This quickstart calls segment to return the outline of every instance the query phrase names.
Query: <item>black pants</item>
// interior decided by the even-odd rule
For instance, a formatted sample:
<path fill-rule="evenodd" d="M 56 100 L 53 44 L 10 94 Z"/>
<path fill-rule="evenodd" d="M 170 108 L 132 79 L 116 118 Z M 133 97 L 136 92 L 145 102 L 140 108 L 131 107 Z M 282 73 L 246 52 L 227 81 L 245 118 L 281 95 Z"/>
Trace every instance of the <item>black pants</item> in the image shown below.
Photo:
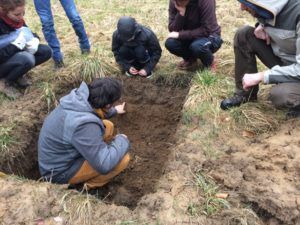
<path fill-rule="evenodd" d="M 150 56 L 148 52 L 144 47 L 145 46 L 139 45 L 141 46 L 130 47 L 122 46 L 119 51 L 120 56 L 129 64 L 137 69 L 142 69 L 150 59 Z"/>
<path fill-rule="evenodd" d="M 48 60 L 51 58 L 52 52 L 49 46 L 40 44 L 38 48 L 38 51 L 33 55 L 25 51 L 18 52 L 5 62 L 1 64 L 0 65 L 0 78 L 4 78 L 8 83 L 12 83 L 16 81 L 16 80 L 24 75 L 30 70 L 34 67 L 39 65 Z"/>
<path fill-rule="evenodd" d="M 169 50 L 169 52 L 177 56 L 181 57 L 185 60 L 190 60 L 199 58 L 204 66 L 205 67 L 210 67 L 212 63 L 214 58 L 213 55 L 221 46 L 223 42 L 220 36 L 214 35 L 216 36 L 214 36 L 199 38 L 195 40 L 181 40 L 172 38 L 168 38 L 165 43 L 165 47 Z"/>
<path fill-rule="evenodd" d="M 243 90 L 242 79 L 245 73 L 258 73 L 257 65 L 256 56 L 261 60 L 263 64 L 270 68 L 277 65 L 282 66 L 284 65 L 280 58 L 276 56 L 273 52 L 271 45 L 267 45 L 265 41 L 260 39 L 257 39 L 254 34 L 254 27 L 246 26 L 238 30 L 234 38 L 235 67 L 235 74 L 236 94 L 245 96 L 248 98 L 251 94 L 251 96 L 256 95 L 259 89 L 258 85 L 255 86 L 248 91 Z M 300 83 L 281 83 L 283 84 L 274 85 L 270 92 L 270 99 L 276 108 L 291 108 L 300 105 Z"/>

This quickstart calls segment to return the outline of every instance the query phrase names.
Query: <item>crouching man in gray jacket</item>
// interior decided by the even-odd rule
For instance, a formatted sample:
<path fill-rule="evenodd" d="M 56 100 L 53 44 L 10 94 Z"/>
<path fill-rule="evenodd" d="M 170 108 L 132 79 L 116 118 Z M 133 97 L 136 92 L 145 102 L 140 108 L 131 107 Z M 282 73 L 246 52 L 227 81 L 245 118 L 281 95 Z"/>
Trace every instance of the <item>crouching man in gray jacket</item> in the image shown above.
<path fill-rule="evenodd" d="M 105 184 L 127 167 L 130 157 L 128 153 L 129 147 L 129 142 L 125 134 L 114 135 L 112 122 L 104 119 L 119 114 L 125 113 L 124 109 L 125 103 L 114 107 L 113 103 L 120 99 L 122 86 L 118 81 L 110 78 L 95 79 L 89 86 L 83 81 L 79 88 L 73 90 L 67 95 L 60 99 L 60 104 L 49 114 L 44 123 L 40 133 L 38 145 L 38 159 L 40 172 L 44 179 L 53 183 L 66 184 L 76 184 L 85 183 L 88 189 L 100 187 Z"/>
<path fill-rule="evenodd" d="M 236 90 L 234 96 L 226 99 L 221 102 L 221 108 L 226 109 L 243 104 L 249 101 L 253 101 L 257 99 L 258 83 L 271 84 L 277 84 L 272 87 L 270 94 L 270 99 L 276 108 L 285 108 L 289 109 L 287 117 L 296 117 L 300 116 L 300 1 L 294 0 L 238 0 L 241 4 L 241 9 L 247 11 L 259 20 L 258 21 L 256 28 L 248 26 L 242 28 L 237 31 L 234 41 L 235 65 L 235 74 Z M 256 61 L 256 55 L 269 69 L 258 73 Z"/>

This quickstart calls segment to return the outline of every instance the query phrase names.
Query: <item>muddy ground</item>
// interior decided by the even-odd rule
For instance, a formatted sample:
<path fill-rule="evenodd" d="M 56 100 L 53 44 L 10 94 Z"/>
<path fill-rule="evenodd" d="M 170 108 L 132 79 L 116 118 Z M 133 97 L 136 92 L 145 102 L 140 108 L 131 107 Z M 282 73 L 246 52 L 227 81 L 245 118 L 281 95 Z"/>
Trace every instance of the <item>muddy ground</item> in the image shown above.
<path fill-rule="evenodd" d="M 132 160 L 128 169 L 100 191 L 97 197 L 67 189 L 66 185 L 54 185 L 8 176 L 0 176 L 0 224 L 150 224 L 209 224 L 213 225 L 258 224 L 277 225 L 281 224 L 294 225 L 300 224 L 300 169 L 299 165 L 300 135 L 299 120 L 290 120 L 280 126 L 277 130 L 267 134 L 247 138 L 233 131 L 220 137 L 216 142 L 223 154 L 215 160 L 206 157 L 202 147 L 187 137 L 195 128 L 186 126 L 181 122 L 182 108 L 189 89 L 154 84 L 149 80 L 123 78 L 125 88 L 122 100 L 127 102 L 127 114 L 114 120 L 119 132 L 127 134 L 132 144 Z M 1 158 L 1 172 L 13 173 L 30 178 L 38 179 L 36 145 L 37 135 L 46 113 L 46 108 L 38 93 L 34 91 L 28 93 L 21 99 L 5 105 L 1 110 L 1 122 L 15 120 L 16 127 L 14 131 L 19 143 L 11 148 L 11 152 Z M 195 170 L 204 171 L 215 179 L 223 192 L 229 193 L 230 209 L 224 210 L 214 216 L 207 217 L 201 213 L 192 216 L 188 212 L 188 206 L 192 203 L 204 203 L 205 199 L 192 183 Z"/>

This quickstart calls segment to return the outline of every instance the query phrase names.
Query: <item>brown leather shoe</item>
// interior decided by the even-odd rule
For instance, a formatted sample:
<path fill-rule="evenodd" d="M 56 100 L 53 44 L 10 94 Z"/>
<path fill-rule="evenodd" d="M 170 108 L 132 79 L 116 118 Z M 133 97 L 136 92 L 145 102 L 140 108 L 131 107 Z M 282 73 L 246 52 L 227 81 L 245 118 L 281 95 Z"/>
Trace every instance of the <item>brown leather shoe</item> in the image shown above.
<path fill-rule="evenodd" d="M 187 70 L 193 68 L 194 64 L 195 66 L 196 60 L 197 59 L 191 59 L 189 60 L 183 60 L 178 63 L 177 66 L 178 69 Z"/>

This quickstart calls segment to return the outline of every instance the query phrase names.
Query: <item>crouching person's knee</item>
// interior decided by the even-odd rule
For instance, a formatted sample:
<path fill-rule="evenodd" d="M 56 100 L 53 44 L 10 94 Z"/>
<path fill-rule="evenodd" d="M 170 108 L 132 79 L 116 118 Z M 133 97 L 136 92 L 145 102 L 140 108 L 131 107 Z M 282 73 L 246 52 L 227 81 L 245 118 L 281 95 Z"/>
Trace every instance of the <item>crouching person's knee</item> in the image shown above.
<path fill-rule="evenodd" d="M 284 84 L 279 84 L 272 87 L 269 98 L 274 106 L 279 109 L 288 108 L 290 108 L 300 104 L 300 84 L 286 83 L 282 83 Z"/>
<path fill-rule="evenodd" d="M 250 36 L 254 36 L 254 28 L 250 26 L 245 26 L 240 28 L 239 28 L 235 34 L 234 39 L 234 45 L 235 47 L 242 46 L 246 44 L 248 44 Z"/>

